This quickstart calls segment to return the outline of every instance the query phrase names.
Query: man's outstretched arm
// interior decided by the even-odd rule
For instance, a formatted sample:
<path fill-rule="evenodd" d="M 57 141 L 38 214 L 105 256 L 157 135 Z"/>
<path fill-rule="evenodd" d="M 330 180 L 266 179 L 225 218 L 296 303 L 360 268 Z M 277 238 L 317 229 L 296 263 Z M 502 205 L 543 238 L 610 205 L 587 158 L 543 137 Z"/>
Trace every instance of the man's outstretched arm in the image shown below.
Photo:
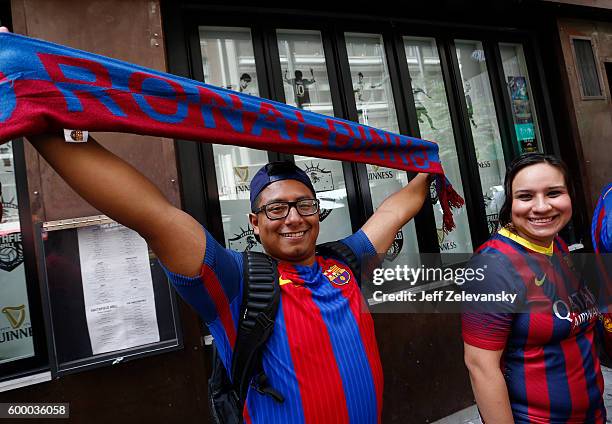
<path fill-rule="evenodd" d="M 429 191 L 428 174 L 420 173 L 411 180 L 407 186 L 386 198 L 375 212 L 362 227 L 362 229 L 372 243 L 378 253 L 386 253 L 393 241 L 397 232 L 411 219 L 416 215 L 423 205 L 425 198 Z"/>
<path fill-rule="evenodd" d="M 205 236 L 199 223 L 186 213 L 170 204 L 158 188 L 142 174 L 130 165 L 101 146 L 91 136 L 86 143 L 67 143 L 58 135 L 45 135 L 28 138 L 42 156 L 74 190 L 93 206 L 114 220 L 138 232 L 146 241 L 161 260 L 172 272 L 193 277 L 199 274 L 205 250 Z"/>

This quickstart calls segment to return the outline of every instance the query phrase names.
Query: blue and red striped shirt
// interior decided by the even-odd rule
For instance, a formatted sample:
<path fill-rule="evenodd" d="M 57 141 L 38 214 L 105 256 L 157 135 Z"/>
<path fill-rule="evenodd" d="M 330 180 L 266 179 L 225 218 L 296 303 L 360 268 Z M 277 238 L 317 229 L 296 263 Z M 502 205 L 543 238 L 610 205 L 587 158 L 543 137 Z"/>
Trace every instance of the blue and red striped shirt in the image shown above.
<path fill-rule="evenodd" d="M 480 293 L 495 293 L 503 291 L 518 294 L 516 302 L 491 305 L 483 312 L 469 311 L 462 315 L 463 337 L 465 343 L 487 350 L 503 350 L 501 366 L 507 385 L 513 416 L 516 423 L 606 423 L 606 413 L 603 401 L 603 380 L 594 340 L 600 315 L 594 297 L 586 286 L 575 276 L 565 243 L 558 237 L 548 249 L 538 246 L 503 229 L 480 248 L 470 261 L 469 267 L 486 269 L 484 281 L 466 283 L 463 290 Z"/>
<path fill-rule="evenodd" d="M 604 188 L 596 206 L 592 223 L 591 232 L 593 245 L 596 253 L 612 253 L 612 183 Z"/>
<path fill-rule="evenodd" d="M 360 290 L 359 284 L 347 265 L 334 259 L 317 256 L 313 266 L 303 266 L 280 262 L 278 266 L 281 297 L 273 332 L 263 351 L 263 367 L 271 385 L 285 397 L 283 404 L 254 390 L 249 390 L 244 411 L 245 423 L 372 423 L 381 422 L 383 375 L 372 320 Z M 189 278 L 168 272 L 169 278 L 181 296 L 196 309 L 211 331 L 226 369 L 230 369 L 242 297 L 243 278 L 241 254 L 223 247 L 206 231 L 206 250 L 201 276 Z M 351 248 L 358 258 L 376 253 L 365 233 L 359 231 L 341 241 Z"/>

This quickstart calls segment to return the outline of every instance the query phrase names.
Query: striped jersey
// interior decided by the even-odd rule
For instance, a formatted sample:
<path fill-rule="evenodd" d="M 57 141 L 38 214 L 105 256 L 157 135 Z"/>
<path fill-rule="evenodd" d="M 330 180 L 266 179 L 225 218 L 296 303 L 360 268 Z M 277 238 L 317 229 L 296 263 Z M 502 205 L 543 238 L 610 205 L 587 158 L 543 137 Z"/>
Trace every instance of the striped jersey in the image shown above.
<path fill-rule="evenodd" d="M 284 402 L 280 403 L 249 388 L 243 414 L 246 423 L 380 423 L 382 404 L 383 375 L 372 320 L 355 277 L 347 265 L 331 258 L 317 256 L 313 266 L 294 265 L 284 262 L 278 264 L 279 282 L 281 294 L 273 331 L 263 350 L 262 365 L 272 387 L 284 396 Z M 242 254 L 223 247 L 206 231 L 206 251 L 200 277 L 189 278 L 166 271 L 171 281 L 179 293 L 200 315 L 209 327 L 226 370 L 230 370 L 242 299 L 243 277 Z M 376 252 L 363 230 L 342 240 L 359 259 Z"/>
<path fill-rule="evenodd" d="M 595 252 L 600 253 L 612 253 L 612 183 L 604 188 L 596 206 L 592 222 L 591 230 L 592 240 Z"/>
<path fill-rule="evenodd" d="M 612 360 L 612 311 L 609 305 L 612 298 L 612 273 L 610 269 L 612 250 L 612 183 L 604 188 L 597 203 L 592 221 L 591 232 L 594 249 L 597 254 L 595 259 L 597 268 L 601 282 L 601 287 L 603 294 L 600 298 L 604 299 L 602 311 L 602 325 L 599 333 L 603 341 L 603 345 L 609 360 Z M 605 254 L 609 257 L 604 258 Z"/>
<path fill-rule="evenodd" d="M 508 390 L 513 416 L 516 423 L 606 423 L 606 413 L 603 402 L 603 380 L 594 339 L 600 316 L 594 296 L 572 270 L 573 266 L 564 242 L 558 236 L 548 248 L 543 248 L 503 229 L 480 248 L 468 263 L 471 268 L 485 268 L 485 280 L 466 283 L 463 289 L 475 293 L 498 293 L 502 291 L 518 294 L 516 302 L 497 303 L 486 308 L 467 310 L 462 316 L 462 332 L 464 342 L 476 347 L 489 350 L 503 350 L 501 366 Z"/>

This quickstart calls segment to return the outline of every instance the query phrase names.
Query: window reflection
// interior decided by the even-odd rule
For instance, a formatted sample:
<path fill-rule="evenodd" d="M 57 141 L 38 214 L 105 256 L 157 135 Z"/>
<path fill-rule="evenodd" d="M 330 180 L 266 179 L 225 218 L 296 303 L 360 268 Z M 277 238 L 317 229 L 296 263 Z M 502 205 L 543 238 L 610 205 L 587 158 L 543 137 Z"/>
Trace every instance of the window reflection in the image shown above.
<path fill-rule="evenodd" d="M 361 34 L 345 33 L 347 51 L 353 84 L 353 91 L 360 123 L 393 132 L 399 131 L 391 86 L 382 37 L 377 34 Z"/>
<path fill-rule="evenodd" d="M 233 146 L 214 145 L 213 150 L 223 227 L 226 247 L 239 251 L 253 250 L 262 251 L 262 246 L 256 240 L 248 219 L 248 214 L 250 210 L 250 182 L 258 170 L 268 162 L 267 152 Z"/>
<path fill-rule="evenodd" d="M 284 87 L 286 103 L 302 109 L 333 116 L 334 112 L 332 104 L 324 50 L 320 32 L 278 29 L 277 36 L 280 62 L 284 77 Z M 296 155 L 295 163 L 308 174 L 321 202 L 319 243 L 341 239 L 350 234 L 352 231 L 342 162 Z"/>
<path fill-rule="evenodd" d="M 250 32 L 249 28 L 200 27 L 199 31 L 204 81 L 208 84 L 252 95 L 259 95 L 257 74 L 255 68 L 255 60 Z"/>
<path fill-rule="evenodd" d="M 421 137 L 438 143 L 440 158 L 444 166 L 445 172 L 459 194 L 463 197 L 463 188 L 454 136 L 437 46 L 434 38 L 404 37 L 405 51 L 409 69 L 416 113 Z M 438 199 L 433 198 L 433 202 L 439 245 L 442 253 L 468 253 L 473 251 L 471 240 L 470 229 L 465 206 L 453 212 L 457 227 L 446 235 L 442 230 L 442 210 Z"/>
<path fill-rule="evenodd" d="M 499 210 L 504 200 L 503 183 L 505 172 L 504 156 L 486 62 L 486 59 L 482 44 L 480 41 L 455 40 L 456 52 L 462 79 L 468 117 L 474 142 L 481 183 L 486 209 L 488 228 L 491 234 L 497 231 L 499 224 Z"/>
<path fill-rule="evenodd" d="M 0 364 L 34 356 L 33 336 L 27 291 L 20 223 L 19 219 L 16 180 L 14 170 L 12 143 L 8 143 L 0 146 L 0 197 L 2 213 L 0 219 Z"/>
<path fill-rule="evenodd" d="M 226 247 L 239 251 L 252 250 L 262 251 L 262 247 L 256 240 L 248 220 L 250 209 L 250 193 L 249 188 L 251 180 L 260 167 L 268 162 L 267 152 L 237 146 L 213 145 L 213 151 L 218 192 Z M 246 94 L 259 95 L 258 84 L 253 47 L 249 28 L 199 27 L 203 71 L 206 83 L 229 89 Z"/>
<path fill-rule="evenodd" d="M 334 114 L 324 52 L 320 32 L 316 31 L 277 30 L 279 57 L 283 74 L 284 90 L 286 103 L 299 108 L 332 116 Z"/>
<path fill-rule="evenodd" d="M 397 133 L 399 129 L 382 36 L 378 34 L 346 33 L 345 39 L 357 111 L 360 123 L 381 129 Z M 378 208 L 385 198 L 407 185 L 408 180 L 405 172 L 379 166 L 367 165 L 368 180 L 374 209 Z M 420 252 L 419 251 L 413 219 L 397 233 L 393 244 L 387 253 L 387 261 L 396 261 L 401 264 L 415 261 L 415 255 L 403 256 L 399 260 L 397 256 Z"/>

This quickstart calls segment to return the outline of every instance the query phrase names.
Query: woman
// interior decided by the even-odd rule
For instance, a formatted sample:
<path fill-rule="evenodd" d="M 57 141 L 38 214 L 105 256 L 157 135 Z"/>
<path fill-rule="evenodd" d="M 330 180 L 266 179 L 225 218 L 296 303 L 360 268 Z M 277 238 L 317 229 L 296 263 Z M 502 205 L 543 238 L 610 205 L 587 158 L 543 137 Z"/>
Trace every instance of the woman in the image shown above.
<path fill-rule="evenodd" d="M 509 166 L 505 179 L 505 200 L 500 212 L 501 230 L 482 246 L 469 262 L 470 267 L 483 269 L 486 279 L 465 284 L 463 290 L 481 293 L 518 293 L 516 301 L 467 306 L 462 318 L 465 359 L 477 403 L 484 422 L 494 424 L 515 423 L 606 423 L 606 414 L 603 402 L 603 380 L 594 343 L 594 330 L 600 316 L 594 297 L 573 272 L 566 245 L 557 235 L 572 217 L 572 189 L 566 166 L 554 157 L 537 153 L 520 156 Z"/>

